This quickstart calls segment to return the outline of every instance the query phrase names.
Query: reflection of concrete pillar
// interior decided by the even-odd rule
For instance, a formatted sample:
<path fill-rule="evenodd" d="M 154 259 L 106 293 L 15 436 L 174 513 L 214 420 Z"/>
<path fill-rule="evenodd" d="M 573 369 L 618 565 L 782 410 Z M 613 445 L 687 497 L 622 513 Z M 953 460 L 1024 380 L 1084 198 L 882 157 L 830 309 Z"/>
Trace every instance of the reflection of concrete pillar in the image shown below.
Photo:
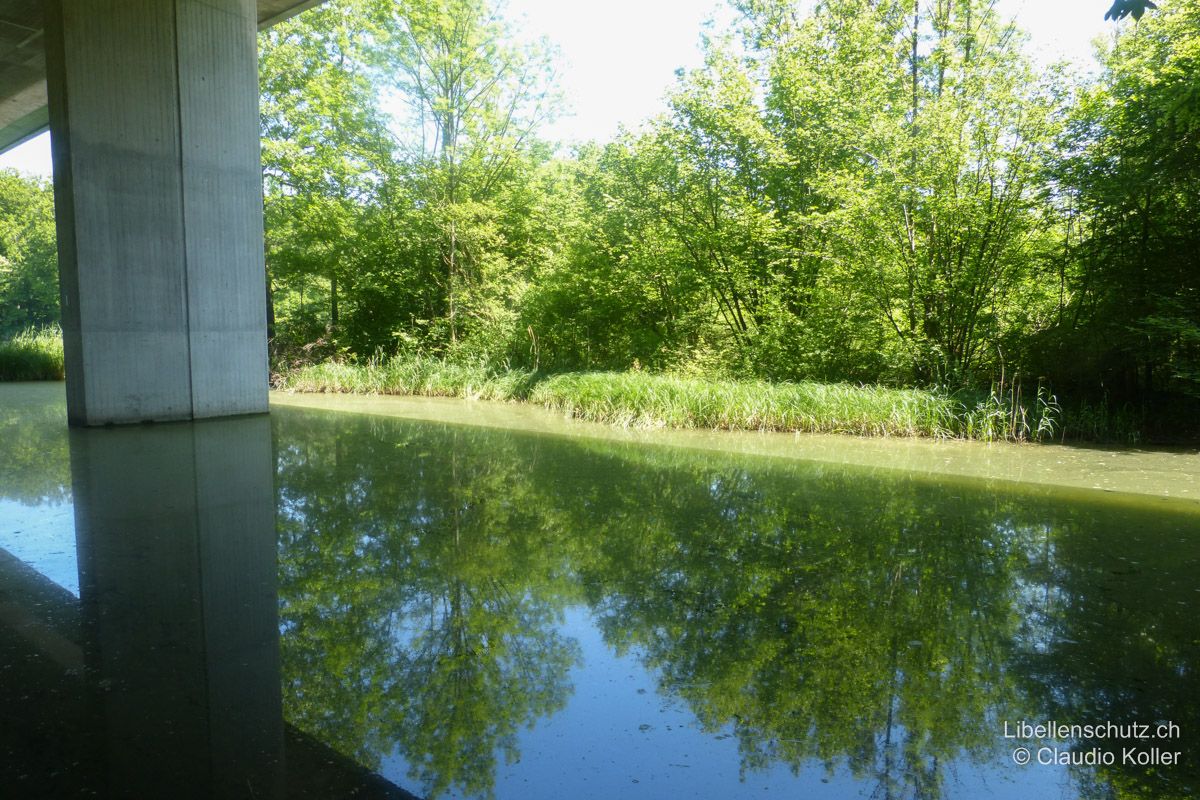
<path fill-rule="evenodd" d="M 76 431 L 72 433 L 71 454 L 87 663 L 102 688 L 97 704 L 110 783 L 130 797 L 274 797 L 283 793 L 283 726 L 280 679 L 272 458 L 269 421 L 264 416 L 189 424 Z"/>
<path fill-rule="evenodd" d="M 53 151 L 69 419 L 76 425 L 196 418 L 267 411 L 266 322 L 256 52 L 256 5 L 254 0 L 47 0 L 47 72 Z"/>

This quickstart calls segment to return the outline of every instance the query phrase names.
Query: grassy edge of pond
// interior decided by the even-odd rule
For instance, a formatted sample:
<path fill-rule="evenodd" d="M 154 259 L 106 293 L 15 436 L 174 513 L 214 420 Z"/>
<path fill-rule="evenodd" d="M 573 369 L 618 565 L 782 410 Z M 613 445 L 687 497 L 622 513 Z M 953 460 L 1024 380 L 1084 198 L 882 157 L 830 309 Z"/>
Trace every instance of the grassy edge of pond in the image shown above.
<path fill-rule="evenodd" d="M 356 364 L 330 361 L 296 367 L 275 378 L 277 388 L 301 392 L 409 395 L 528 402 L 580 419 L 623 426 L 851 434 L 863 436 L 911 436 L 998 441 L 1046 441 L 1067 434 L 1074 439 L 1138 441 L 1139 421 L 1104 405 L 1084 406 L 1064 414 L 1053 396 L 1039 389 L 1031 399 L 1024 396 L 1019 387 L 996 386 L 988 394 L 817 382 L 771 383 L 759 380 L 728 380 L 643 372 L 590 372 L 549 374 L 517 369 L 503 370 L 412 355 Z M 63 336 L 58 328 L 28 329 L 0 342 L 0 381 L 58 381 L 64 378 Z"/>
<path fill-rule="evenodd" d="M 523 370 L 494 370 L 485 366 L 455 363 L 427 357 L 400 357 L 357 364 L 332 361 L 298 367 L 276 377 L 277 388 L 295 392 L 413 395 L 532 403 L 574 418 L 623 426 L 948 438 L 988 441 L 1039 441 L 1054 438 L 1059 431 L 1059 407 L 1048 393 L 1040 392 L 1028 403 L 1017 388 L 995 386 L 990 393 L 973 394 L 838 383 L 740 381 L 640 372 L 592 372 L 547 374 Z"/>
<path fill-rule="evenodd" d="M 55 328 L 28 329 L 9 338 L 0 340 L 0 381 L 58 381 L 64 379 L 64 357 L 61 331 Z"/>

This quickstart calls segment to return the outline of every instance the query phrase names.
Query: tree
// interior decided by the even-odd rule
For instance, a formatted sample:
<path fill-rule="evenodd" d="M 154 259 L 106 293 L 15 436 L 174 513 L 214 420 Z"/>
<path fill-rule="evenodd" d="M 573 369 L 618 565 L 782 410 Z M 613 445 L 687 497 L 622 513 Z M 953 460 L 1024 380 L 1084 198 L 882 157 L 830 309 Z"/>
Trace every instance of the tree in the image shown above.
<path fill-rule="evenodd" d="M 1019 35 L 1000 21 L 989 2 L 894 4 L 828 3 L 795 34 L 816 45 L 832 40 L 826 60 L 796 45 L 779 49 L 774 105 L 781 119 L 803 122 L 795 136 L 829 139 L 811 182 L 825 202 L 820 224 L 830 235 L 827 258 L 842 276 L 843 285 L 864 288 L 914 379 L 924 382 L 973 383 L 992 371 L 997 344 L 1011 331 L 1010 299 L 1033 273 L 1045 224 L 1039 215 L 1039 166 L 1053 138 L 1053 99 L 1039 88 L 1018 49 Z M 811 97 L 823 111 L 823 120 L 803 110 Z"/>
<path fill-rule="evenodd" d="M 388 75 L 410 109 L 417 134 L 402 139 L 423 172 L 421 193 L 441 232 L 440 252 L 447 332 L 450 345 L 455 346 L 474 316 L 476 322 L 487 316 L 489 290 L 511 277 L 497 201 L 528 166 L 538 127 L 556 112 L 549 52 L 541 46 L 515 44 L 514 34 L 489 0 L 433 0 L 380 5 L 378 66 Z"/>
<path fill-rule="evenodd" d="M 53 192 L 48 182 L 24 177 L 11 170 L 0 171 L 0 338 L 26 329 L 58 324 L 59 319 L 59 294 Z"/>
<path fill-rule="evenodd" d="M 373 38 L 368 23 L 369 4 L 363 0 L 341 0 L 315 9 L 262 33 L 261 64 L 264 186 L 269 296 L 277 281 L 288 295 L 301 291 L 314 278 L 328 286 L 317 295 L 327 301 L 328 314 L 316 324 L 336 328 L 341 320 L 341 299 L 353 281 L 364 252 L 362 229 L 369 210 L 377 202 L 379 182 L 391 159 L 391 142 L 368 69 Z M 274 328 L 275 303 L 269 304 L 270 316 Z M 312 325 L 301 337 L 314 335 Z"/>
<path fill-rule="evenodd" d="M 1095 385 L 1098 376 L 1106 389 L 1123 401 L 1151 402 L 1176 394 L 1200 395 L 1200 263 L 1197 256 L 1200 240 L 1194 221 L 1200 212 L 1200 116 L 1195 110 L 1200 99 L 1200 11 L 1192 4 L 1178 3 L 1127 31 L 1103 55 L 1104 72 L 1098 81 L 1082 90 L 1056 161 L 1055 178 L 1062 188 L 1061 203 L 1074 217 L 1075 234 L 1063 280 L 1070 299 L 1051 354 L 1071 353 L 1061 377 L 1078 386 Z"/>
<path fill-rule="evenodd" d="M 528 239 L 548 236 L 529 225 L 530 190 L 549 151 L 536 139 L 536 129 L 554 110 L 548 55 L 540 45 L 521 45 L 496 11 L 484 0 L 340 0 L 264 33 L 262 63 L 268 243 L 268 263 L 286 291 L 286 315 L 294 321 L 303 318 L 305 290 L 326 305 L 329 314 L 302 324 L 302 341 L 310 341 L 329 324 L 338 346 L 362 355 L 408 347 L 506 349 L 515 320 L 515 309 L 535 247 Z M 384 109 L 402 111 L 393 119 Z"/>
<path fill-rule="evenodd" d="M 823 377 L 969 384 L 986 380 L 997 367 L 1003 344 L 1046 326 L 1054 303 L 1039 273 L 1052 233 L 1040 168 L 1053 141 L 1059 98 L 1036 81 L 1019 50 L 1019 37 L 986 2 L 882 3 L 853 0 L 826 1 L 804 18 L 790 0 L 755 0 L 737 4 L 744 15 L 742 56 L 730 42 L 710 40 L 705 67 L 683 77 L 671 100 L 671 112 L 625 146 L 632 156 L 621 161 L 626 189 L 605 190 L 627 216 L 647 216 L 677 248 L 667 281 L 703 287 L 705 308 L 723 327 L 727 369 L 772 378 Z"/>
<path fill-rule="evenodd" d="M 680 75 L 663 114 L 612 142 L 558 157 L 536 134 L 555 109 L 552 60 L 544 46 L 523 43 L 490 0 L 341 0 L 264 36 L 264 119 L 269 268 L 281 318 L 295 343 L 323 340 L 337 357 L 360 358 L 406 350 L 511 367 L 681 370 L 743 377 L 942 385 L 975 393 L 1016 375 L 1052 378 L 1057 390 L 1130 399 L 1200 393 L 1200 345 L 1193 274 L 1195 191 L 1196 22 L 1190 5 L 1177 4 L 1122 31 L 1101 84 L 1081 86 L 1055 67 L 1038 77 L 1021 49 L 1023 36 L 985 0 L 820 0 L 737 0 L 738 30 L 707 36 L 705 65 Z"/>

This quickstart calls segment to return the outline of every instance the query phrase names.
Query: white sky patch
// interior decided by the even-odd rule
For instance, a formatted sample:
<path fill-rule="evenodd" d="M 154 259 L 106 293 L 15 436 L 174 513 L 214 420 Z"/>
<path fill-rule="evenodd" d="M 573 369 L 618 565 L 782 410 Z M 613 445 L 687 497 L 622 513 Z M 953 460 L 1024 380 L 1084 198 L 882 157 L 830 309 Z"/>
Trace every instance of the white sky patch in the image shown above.
<path fill-rule="evenodd" d="M 1068 62 L 1081 71 L 1094 72 L 1098 67 L 1094 54 L 1093 41 L 1099 37 L 1110 37 L 1122 26 L 1103 18 L 1112 0 L 997 0 L 997 11 L 1007 19 L 1015 19 L 1018 25 L 1030 34 L 1029 53 L 1037 64 L 1045 66 L 1061 61 Z"/>
<path fill-rule="evenodd" d="M 48 133 L 43 133 L 0 155 L 0 168 L 11 168 L 23 173 L 45 178 L 50 178 L 52 174 L 52 168 L 50 146 L 50 137 Z"/>
<path fill-rule="evenodd" d="M 664 96 L 675 81 L 675 71 L 702 65 L 701 32 L 706 22 L 715 18 L 722 27 L 734 18 L 725 0 L 608 0 L 603 4 L 571 0 L 508 0 L 508 12 L 521 36 L 534 39 L 544 36 L 560 49 L 558 80 L 567 104 L 566 114 L 542 131 L 546 138 L 569 142 L 612 139 L 622 125 L 633 128 L 665 108 Z M 1117 26 L 1103 18 L 1110 0 L 997 0 L 998 10 L 1030 33 L 1030 53 L 1040 66 L 1064 60 L 1085 72 L 1094 71 L 1093 39 L 1112 35 Z M 47 178 L 52 174 L 49 136 L 44 134 L 0 156 L 0 166 Z"/>
<path fill-rule="evenodd" d="M 566 113 L 543 133 L 547 138 L 574 142 L 612 139 L 621 125 L 632 128 L 665 109 L 664 95 L 675 82 L 676 70 L 702 66 L 701 31 L 708 19 L 730 20 L 733 16 L 724 0 L 608 0 L 604 4 L 557 0 L 507 0 L 510 16 L 523 36 L 533 38 L 544 36 L 560 49 L 559 84 L 567 104 Z"/>

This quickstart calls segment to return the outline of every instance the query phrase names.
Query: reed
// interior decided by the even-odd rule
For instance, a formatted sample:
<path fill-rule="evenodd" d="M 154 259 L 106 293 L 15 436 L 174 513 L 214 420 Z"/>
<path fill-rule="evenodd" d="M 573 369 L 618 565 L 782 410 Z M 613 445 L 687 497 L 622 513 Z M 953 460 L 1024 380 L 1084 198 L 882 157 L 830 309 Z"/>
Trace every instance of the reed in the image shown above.
<path fill-rule="evenodd" d="M 578 419 L 624 426 L 833 433 L 867 436 L 914 436 L 1019 441 L 1052 439 L 1057 429 L 1058 407 L 1053 397 L 1040 387 L 1033 402 L 1026 405 L 1019 390 L 1001 383 L 986 394 L 963 396 L 939 390 L 905 389 L 837 383 L 715 380 L 644 372 L 599 372 L 546 375 L 524 370 L 494 370 L 486 366 L 455 363 L 428 357 L 401 357 L 356 364 L 329 362 L 303 367 L 281 377 L 279 388 L 295 391 L 440 396 L 503 401 L 528 401 Z"/>
<path fill-rule="evenodd" d="M 722 429 L 844 433 L 867 436 L 952 436 L 956 433 L 954 400 L 929 391 L 808 382 L 770 383 L 759 381 L 711 381 L 687 377 L 633 373 L 583 373 L 552 376 L 536 385 L 529 399 L 539 404 L 579 418 L 623 425 Z"/>
<path fill-rule="evenodd" d="M 429 357 L 418 356 L 402 358 L 373 359 L 361 364 L 326 362 L 301 367 L 279 377 L 277 384 L 280 388 L 293 391 L 454 397 L 502 401 L 523 399 L 536 373 L 517 370 L 495 371 L 483 365 L 455 363 Z"/>
<path fill-rule="evenodd" d="M 61 330 L 56 327 L 39 329 L 28 329 L 6 340 L 0 340 L 0 381 L 25 381 L 64 380 L 64 362 L 62 336 Z"/>

